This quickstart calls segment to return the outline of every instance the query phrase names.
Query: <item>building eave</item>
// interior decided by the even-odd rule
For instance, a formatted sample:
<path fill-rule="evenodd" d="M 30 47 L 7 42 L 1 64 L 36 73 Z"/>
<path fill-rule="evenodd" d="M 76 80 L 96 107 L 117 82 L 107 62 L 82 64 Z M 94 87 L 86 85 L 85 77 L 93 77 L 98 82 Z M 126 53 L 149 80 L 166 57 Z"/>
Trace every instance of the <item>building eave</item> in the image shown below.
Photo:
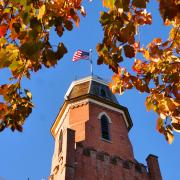
<path fill-rule="evenodd" d="M 68 105 L 74 103 L 74 102 L 78 102 L 86 99 L 91 99 L 101 103 L 105 105 L 108 105 L 114 108 L 121 110 L 121 111 L 125 113 L 124 114 L 126 119 L 124 120 L 128 121 L 126 123 L 128 130 L 129 131 L 132 127 L 133 125 L 132 120 L 130 116 L 129 112 L 127 108 L 123 106 L 112 102 L 104 99 L 97 96 L 96 96 L 89 94 L 85 94 L 87 95 L 80 96 L 76 98 L 65 100 L 55 120 L 53 124 L 52 123 L 51 131 L 52 136 L 53 134 L 54 139 L 57 133 L 57 131 L 56 130 L 59 123 L 61 119 L 61 118 L 65 111 Z M 92 102 L 91 100 L 90 102 Z"/>

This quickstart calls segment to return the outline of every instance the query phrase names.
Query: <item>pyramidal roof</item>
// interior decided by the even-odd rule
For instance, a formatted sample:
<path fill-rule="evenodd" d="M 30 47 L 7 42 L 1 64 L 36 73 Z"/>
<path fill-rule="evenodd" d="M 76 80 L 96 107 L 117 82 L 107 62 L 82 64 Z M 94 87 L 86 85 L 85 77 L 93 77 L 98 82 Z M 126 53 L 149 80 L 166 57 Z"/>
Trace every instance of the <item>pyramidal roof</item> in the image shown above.
<path fill-rule="evenodd" d="M 88 95 L 90 95 L 96 98 L 107 101 L 117 104 L 119 104 L 115 96 L 111 91 L 108 86 L 108 83 L 103 80 L 102 78 L 95 76 L 88 76 L 88 77 L 78 80 L 72 82 L 66 94 L 65 95 L 65 99 L 68 100 L 83 96 Z"/>

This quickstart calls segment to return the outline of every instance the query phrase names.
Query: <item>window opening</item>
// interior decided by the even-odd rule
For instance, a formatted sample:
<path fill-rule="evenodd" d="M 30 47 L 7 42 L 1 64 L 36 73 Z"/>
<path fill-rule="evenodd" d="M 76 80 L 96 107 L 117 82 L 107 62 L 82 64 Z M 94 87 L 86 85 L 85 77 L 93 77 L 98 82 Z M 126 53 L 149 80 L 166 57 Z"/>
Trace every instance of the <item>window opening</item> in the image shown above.
<path fill-rule="evenodd" d="M 62 129 L 59 136 L 59 155 L 61 153 L 62 149 L 63 138 L 63 134 Z"/>
<path fill-rule="evenodd" d="M 108 140 L 110 140 L 109 127 L 109 123 L 108 119 L 104 114 L 101 118 L 101 128 L 102 138 Z"/>

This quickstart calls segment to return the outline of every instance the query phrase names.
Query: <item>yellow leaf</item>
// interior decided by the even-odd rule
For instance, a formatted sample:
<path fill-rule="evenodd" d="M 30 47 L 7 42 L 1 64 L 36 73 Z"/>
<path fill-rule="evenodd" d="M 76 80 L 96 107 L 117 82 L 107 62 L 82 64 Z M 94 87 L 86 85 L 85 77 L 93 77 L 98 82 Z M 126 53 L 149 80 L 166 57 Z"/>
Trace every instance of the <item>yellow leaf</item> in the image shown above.
<path fill-rule="evenodd" d="M 157 120 L 156 127 L 157 130 L 161 133 L 163 133 L 161 131 L 164 125 L 164 120 L 159 117 Z"/>
<path fill-rule="evenodd" d="M 114 7 L 115 0 L 103 0 L 103 6 L 107 7 L 105 8 L 113 9 Z"/>
<path fill-rule="evenodd" d="M 17 108 L 17 104 L 13 104 L 12 107 L 13 111 L 14 110 Z"/>
<path fill-rule="evenodd" d="M 39 10 L 38 16 L 37 17 L 38 19 L 42 19 L 43 15 L 44 16 L 46 8 L 45 5 L 42 5 Z"/>
<path fill-rule="evenodd" d="M 3 36 L 1 39 L 0 37 L 0 47 L 1 47 L 8 42 L 7 41 Z"/>
<path fill-rule="evenodd" d="M 148 61 L 150 58 L 149 51 L 145 50 L 144 50 L 143 55 Z"/>
<path fill-rule="evenodd" d="M 145 103 L 147 111 L 153 110 L 154 109 L 154 105 L 151 100 L 151 97 L 147 97 Z"/>
<path fill-rule="evenodd" d="M 31 99 L 32 99 L 32 95 L 30 91 L 26 89 L 25 88 L 25 92 L 28 98 Z"/>

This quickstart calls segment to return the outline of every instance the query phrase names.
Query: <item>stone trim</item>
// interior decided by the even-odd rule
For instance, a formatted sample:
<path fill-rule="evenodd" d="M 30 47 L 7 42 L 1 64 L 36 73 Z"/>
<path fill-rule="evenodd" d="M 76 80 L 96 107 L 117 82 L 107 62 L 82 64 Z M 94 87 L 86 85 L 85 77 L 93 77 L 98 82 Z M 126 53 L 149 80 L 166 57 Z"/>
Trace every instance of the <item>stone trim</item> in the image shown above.
<path fill-rule="evenodd" d="M 107 118 L 110 124 L 111 123 L 112 123 L 111 119 L 106 112 L 101 112 L 100 114 L 99 112 L 98 119 L 99 121 L 104 114 Z"/>
<path fill-rule="evenodd" d="M 66 116 L 69 111 L 70 108 L 75 107 L 73 108 L 80 106 L 82 106 L 90 102 L 101 106 L 111 110 L 122 114 L 123 118 L 128 129 L 132 128 L 131 127 L 131 125 L 128 120 L 126 116 L 125 112 L 117 107 L 114 107 L 108 104 L 106 104 L 102 102 L 100 102 L 92 98 L 88 97 L 86 98 L 81 100 L 77 102 L 70 102 L 66 104 L 65 105 L 64 110 L 63 108 L 63 113 L 60 112 L 62 112 L 61 109 L 51 129 L 51 131 L 54 137 L 57 133 L 59 129 L 59 128 L 62 124 L 63 123 Z"/>
<path fill-rule="evenodd" d="M 101 106 L 116 112 L 121 113 L 125 121 L 127 128 L 129 128 L 129 126 L 130 126 L 126 117 L 124 111 L 119 109 L 106 104 L 100 102 L 90 98 L 88 98 L 88 101 L 92 103 L 97 104 Z"/>

